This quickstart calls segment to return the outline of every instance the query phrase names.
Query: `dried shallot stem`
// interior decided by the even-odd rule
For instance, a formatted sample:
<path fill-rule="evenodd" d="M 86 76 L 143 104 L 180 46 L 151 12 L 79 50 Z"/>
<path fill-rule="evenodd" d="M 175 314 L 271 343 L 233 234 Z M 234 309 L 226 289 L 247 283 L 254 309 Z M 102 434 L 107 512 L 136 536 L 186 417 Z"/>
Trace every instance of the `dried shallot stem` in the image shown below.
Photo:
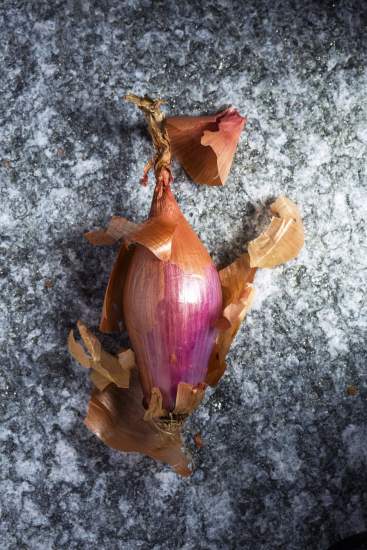
<path fill-rule="evenodd" d="M 152 99 L 147 96 L 142 97 L 132 94 L 125 95 L 125 100 L 135 104 L 144 112 L 148 125 L 149 130 L 156 152 L 153 162 L 148 162 L 144 171 L 143 182 L 146 184 L 147 174 L 153 163 L 156 181 L 159 186 L 168 186 L 172 182 L 171 161 L 171 149 L 169 137 L 163 123 L 165 116 L 160 107 L 165 101 L 161 99 Z"/>

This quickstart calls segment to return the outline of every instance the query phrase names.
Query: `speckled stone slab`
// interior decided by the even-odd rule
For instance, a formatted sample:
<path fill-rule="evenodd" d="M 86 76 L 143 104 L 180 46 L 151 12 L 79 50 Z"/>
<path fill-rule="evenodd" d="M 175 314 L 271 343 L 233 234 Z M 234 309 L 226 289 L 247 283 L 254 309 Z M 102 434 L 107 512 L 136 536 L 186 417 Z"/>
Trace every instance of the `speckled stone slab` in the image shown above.
<path fill-rule="evenodd" d="M 212 550 L 325 550 L 341 537 L 367 529 L 366 325 L 367 111 L 367 3 L 349 0 L 340 2 L 274 1 L 165 2 L 106 0 L 28 1 L 5 0 L 0 7 L 0 128 L 1 242 L 0 365 L 1 416 L 0 547 L 5 550 L 33 549 Z M 103 445 L 82 423 L 91 387 L 86 372 L 69 358 L 64 341 L 79 317 L 93 327 L 97 326 L 105 287 L 116 249 L 94 249 L 81 236 L 87 230 L 103 226 L 114 213 L 140 222 L 148 213 L 153 186 L 140 187 L 139 178 L 152 150 L 140 112 L 120 99 L 128 91 L 166 97 L 170 114 L 210 113 L 233 103 L 248 120 L 227 185 L 222 188 L 195 187 L 176 164 L 174 189 L 183 211 L 219 265 L 232 261 L 266 221 L 266 203 L 273 197 L 284 193 L 299 204 L 305 221 L 306 246 L 298 259 L 274 270 L 263 270 L 256 275 L 256 301 L 230 352 L 228 372 L 187 425 L 187 442 L 193 453 L 195 472 L 190 479 L 180 479 L 167 467 L 139 455 L 118 454 Z M 204 448 L 195 450 L 191 434 L 201 431 Z"/>

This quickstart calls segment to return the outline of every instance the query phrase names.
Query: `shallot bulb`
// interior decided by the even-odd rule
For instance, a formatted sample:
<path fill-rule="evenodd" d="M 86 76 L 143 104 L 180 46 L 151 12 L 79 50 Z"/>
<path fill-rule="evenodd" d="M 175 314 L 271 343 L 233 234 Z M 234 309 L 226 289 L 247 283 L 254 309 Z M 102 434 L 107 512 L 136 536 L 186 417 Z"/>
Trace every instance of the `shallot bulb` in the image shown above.
<path fill-rule="evenodd" d="M 210 357 L 218 331 L 215 324 L 222 312 L 222 291 L 218 273 L 207 251 L 181 212 L 168 184 L 164 186 L 157 185 L 153 200 L 150 219 L 157 222 L 175 226 L 172 238 L 170 260 L 162 261 L 147 248 L 137 244 L 130 261 L 123 291 L 123 309 L 125 322 L 135 355 L 146 403 L 149 404 L 152 388 L 156 387 L 160 389 L 163 400 L 163 407 L 167 412 L 174 411 L 178 384 L 184 382 L 195 386 L 205 381 Z"/>

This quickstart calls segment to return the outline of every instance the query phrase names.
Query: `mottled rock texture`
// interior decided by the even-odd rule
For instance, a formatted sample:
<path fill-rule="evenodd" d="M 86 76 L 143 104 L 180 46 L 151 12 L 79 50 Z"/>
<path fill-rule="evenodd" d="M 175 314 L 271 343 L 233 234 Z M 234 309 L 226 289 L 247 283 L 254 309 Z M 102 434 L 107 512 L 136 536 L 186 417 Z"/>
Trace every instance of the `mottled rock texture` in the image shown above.
<path fill-rule="evenodd" d="M 27 1 L 5 0 L 0 7 L 0 30 L 1 340 L 1 426 L 0 537 L 2 549 L 55 549 L 192 550 L 247 549 L 325 550 L 338 538 L 367 528 L 366 327 L 366 217 L 367 89 L 366 52 L 367 5 L 364 1 L 316 2 L 305 1 L 166 2 L 106 0 Z M 301 205 L 308 242 L 299 258 L 283 267 L 257 274 L 257 300 L 230 353 L 227 374 L 188 424 L 187 437 L 194 456 L 195 472 L 191 479 L 179 479 L 169 468 L 138 455 L 121 455 L 107 448 L 82 425 L 91 386 L 86 372 L 69 359 L 65 344 L 67 333 L 79 318 L 96 327 L 108 276 L 116 249 L 95 249 L 82 238 L 83 231 L 104 225 L 114 213 L 140 222 L 148 212 L 153 186 L 141 187 L 138 182 L 151 149 L 141 114 L 120 99 L 128 91 L 166 97 L 170 114 L 207 113 L 234 103 L 249 120 L 225 188 L 198 187 L 189 182 L 179 166 L 175 166 L 175 190 L 180 206 L 220 266 L 236 257 L 265 222 L 265 206 L 270 198 L 284 193 Z M 202 432 L 204 448 L 194 450 L 190 433 Z"/>

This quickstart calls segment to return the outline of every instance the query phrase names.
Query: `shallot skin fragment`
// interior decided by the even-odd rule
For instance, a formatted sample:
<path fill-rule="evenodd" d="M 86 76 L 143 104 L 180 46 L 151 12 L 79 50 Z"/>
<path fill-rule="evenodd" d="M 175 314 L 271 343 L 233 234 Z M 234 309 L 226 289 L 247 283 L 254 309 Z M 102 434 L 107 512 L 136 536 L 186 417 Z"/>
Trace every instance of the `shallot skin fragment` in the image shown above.
<path fill-rule="evenodd" d="M 213 185 L 224 185 L 228 177 L 241 133 L 246 123 L 246 118 L 242 117 L 235 108 L 231 107 L 215 115 L 197 116 L 184 116 L 168 117 L 165 121 L 165 126 L 170 139 L 173 156 L 175 156 L 193 181 L 200 184 Z"/>

